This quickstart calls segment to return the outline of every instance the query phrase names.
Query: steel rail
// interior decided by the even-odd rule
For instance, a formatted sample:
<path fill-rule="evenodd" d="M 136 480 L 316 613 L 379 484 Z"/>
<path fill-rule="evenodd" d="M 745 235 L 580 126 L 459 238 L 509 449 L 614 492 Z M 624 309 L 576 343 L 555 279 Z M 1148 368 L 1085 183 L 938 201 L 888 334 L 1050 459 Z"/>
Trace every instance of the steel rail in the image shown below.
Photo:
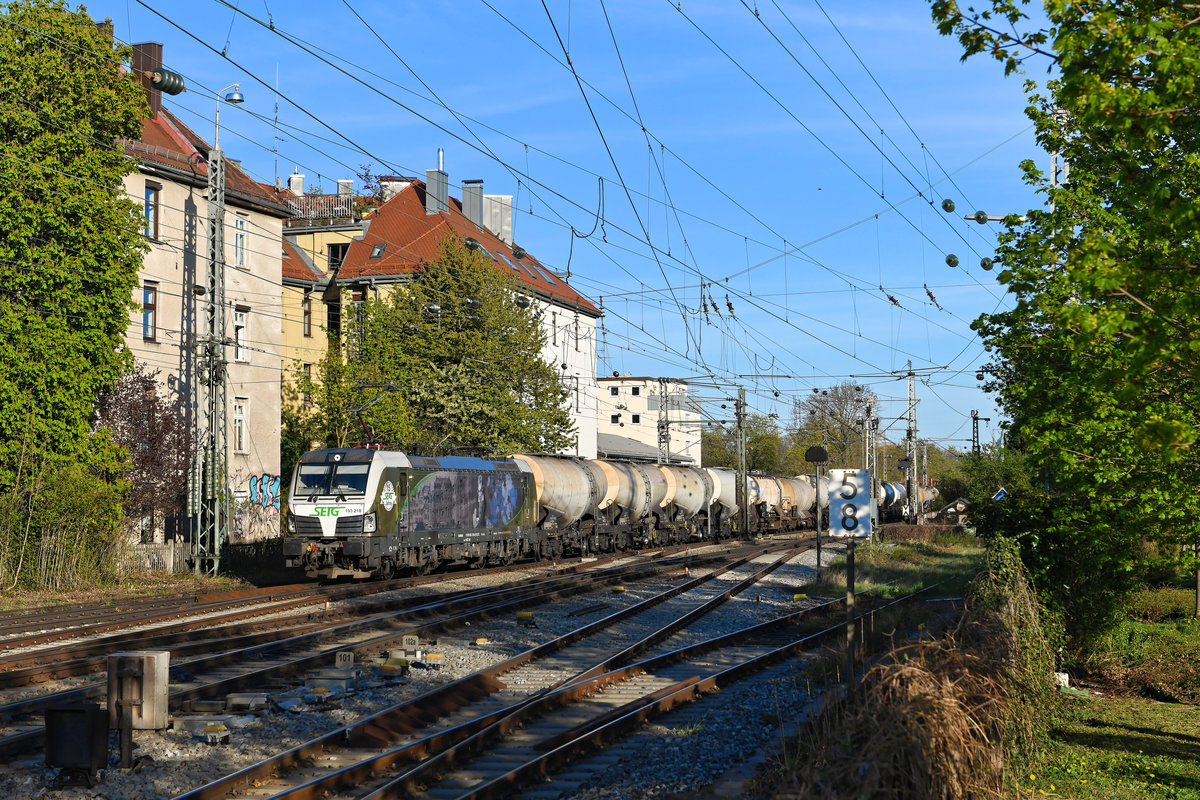
<path fill-rule="evenodd" d="M 250 652 L 262 656 L 274 650 L 294 646 L 301 641 L 324 637 L 351 629 L 383 624 L 399 624 L 401 617 L 425 615 L 465 606 L 467 611 L 419 626 L 411 626 L 355 643 L 339 645 L 281 664 L 267 666 L 228 678 L 170 692 L 168 701 L 174 709 L 185 700 L 217 696 L 309 670 L 341 651 L 347 650 L 374 655 L 378 648 L 388 649 L 405 635 L 430 633 L 493 614 L 542 602 L 548 597 L 567 596 L 588 590 L 594 585 L 616 582 L 689 564 L 707 563 L 725 558 L 720 553 L 706 556 L 687 556 L 634 562 L 593 573 L 579 572 L 598 562 L 590 562 L 565 569 L 563 573 L 532 584 L 524 583 L 505 589 L 490 587 L 476 591 L 479 595 L 382 614 L 280 641 L 267 646 L 231 651 L 171 666 L 171 672 L 177 676 L 183 669 L 237 662 Z M 25 716 L 57 703 L 92 700 L 104 694 L 106 686 L 100 683 L 0 706 L 0 719 Z M 45 730 L 38 728 L 0 738 L 0 754 L 8 754 L 40 747 Z M 552 588 L 556 582 L 563 584 L 558 589 Z"/>
<path fill-rule="evenodd" d="M 691 579 L 675 587 L 464 678 L 377 713 L 348 726 L 180 796 L 174 800 L 211 800 L 222 798 L 249 781 L 266 778 L 288 768 L 304 764 L 318 754 L 347 745 L 356 748 L 393 748 L 379 755 L 338 771 L 337 776 L 321 778 L 275 795 L 279 797 L 319 797 L 350 776 L 366 776 L 399 762 L 418 760 L 449 749 L 510 716 L 519 708 L 579 677 L 579 672 L 516 703 L 398 748 L 391 747 L 398 736 L 407 735 L 461 707 L 506 688 L 498 677 L 527 663 L 556 652 L 600 630 L 690 590 L 750 561 L 749 555 L 710 574 Z M 709 611 L 813 545 L 798 547 L 738 585 L 705 602 L 702 607 Z M 702 616 L 694 609 L 666 626 L 674 630 Z M 644 646 L 660 639 L 652 634 L 639 642 Z M 760 550 L 766 552 L 791 545 L 777 545 Z"/>
<path fill-rule="evenodd" d="M 732 683 L 780 660 L 791 657 L 844 633 L 845 625 L 843 621 L 747 659 L 736 665 L 708 675 L 693 675 L 668 687 L 659 689 L 587 723 L 577 726 L 573 735 L 568 731 L 533 746 L 544 751 L 506 773 L 458 795 L 459 800 L 479 800 L 509 796 L 519 786 L 577 759 L 584 752 L 610 743 L 653 716 Z M 767 629 L 779 627 L 774 620 L 647 659 L 563 688 L 522 709 L 514 717 L 492 726 L 474 737 L 472 750 L 477 752 L 491 745 L 510 732 L 526 725 L 531 718 L 592 695 L 600 689 L 725 646 Z M 358 800 L 386 800 L 410 796 L 447 766 L 429 759 L 370 792 L 359 796 Z M 929 586 L 854 616 L 856 623 L 895 604 L 910 601 L 930 590 Z M 839 599 L 817 608 L 834 607 L 845 602 Z M 816 610 L 809 609 L 789 616 L 794 617 Z"/>

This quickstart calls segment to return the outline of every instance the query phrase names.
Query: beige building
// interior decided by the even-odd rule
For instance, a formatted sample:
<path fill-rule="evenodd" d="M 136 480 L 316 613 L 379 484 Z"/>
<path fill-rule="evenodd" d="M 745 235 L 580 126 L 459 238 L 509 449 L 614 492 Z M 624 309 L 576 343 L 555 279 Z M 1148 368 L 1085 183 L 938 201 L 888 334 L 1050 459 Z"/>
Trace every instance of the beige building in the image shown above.
<path fill-rule="evenodd" d="M 273 537 L 279 533 L 280 401 L 282 225 L 287 213 L 272 191 L 251 180 L 234 162 L 227 159 L 225 235 L 225 293 L 226 427 L 228 487 L 235 498 L 232 540 Z M 136 358 L 155 370 L 165 393 L 195 429 L 201 366 L 198 341 L 205 333 L 207 266 L 207 167 L 210 145 L 162 106 L 160 92 L 149 89 L 152 117 L 144 122 L 139 140 L 121 142 L 126 152 L 138 162 L 138 172 L 125 178 L 126 192 L 144 209 L 145 233 L 150 250 L 145 257 L 125 342 Z M 161 66 L 161 44 L 135 44 L 135 70 L 152 70 Z"/>
<path fill-rule="evenodd" d="M 598 379 L 598 447 L 601 457 L 641 460 L 660 460 L 662 445 L 666 444 L 666 463 L 674 463 L 701 466 L 701 437 L 702 415 L 699 403 L 690 395 L 687 383 L 681 380 L 626 376 L 603 377 Z"/>

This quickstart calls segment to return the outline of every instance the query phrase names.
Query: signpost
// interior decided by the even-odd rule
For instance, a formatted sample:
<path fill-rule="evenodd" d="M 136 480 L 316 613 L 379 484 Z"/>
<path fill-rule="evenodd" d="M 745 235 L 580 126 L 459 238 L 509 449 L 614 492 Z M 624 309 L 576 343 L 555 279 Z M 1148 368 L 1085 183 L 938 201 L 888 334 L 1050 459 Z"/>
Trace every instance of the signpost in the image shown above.
<path fill-rule="evenodd" d="M 858 540 L 871 537 L 871 520 L 869 499 L 871 478 L 869 470 L 833 469 L 829 471 L 829 536 L 849 539 L 847 553 L 846 609 L 847 686 L 851 686 L 855 672 L 855 628 L 854 624 L 855 594 L 855 551 Z"/>
<path fill-rule="evenodd" d="M 805 453 L 805 460 L 809 463 L 816 465 L 816 472 L 814 482 L 814 495 L 817 499 L 815 505 L 816 519 L 815 523 L 817 563 L 816 572 L 819 576 L 821 565 L 821 531 L 822 525 L 820 499 L 821 466 L 828 460 L 828 454 L 825 448 L 820 446 L 810 446 Z"/>

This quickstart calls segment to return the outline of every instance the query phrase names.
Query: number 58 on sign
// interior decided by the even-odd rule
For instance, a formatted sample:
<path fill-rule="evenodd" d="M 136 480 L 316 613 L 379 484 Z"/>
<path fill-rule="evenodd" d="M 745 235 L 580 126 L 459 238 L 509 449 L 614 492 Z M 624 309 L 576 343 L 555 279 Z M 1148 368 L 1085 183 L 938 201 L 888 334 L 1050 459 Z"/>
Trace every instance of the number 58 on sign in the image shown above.
<path fill-rule="evenodd" d="M 869 538 L 871 521 L 870 508 L 870 474 L 868 470 L 842 469 L 831 469 L 829 475 L 829 535 L 833 537 Z"/>

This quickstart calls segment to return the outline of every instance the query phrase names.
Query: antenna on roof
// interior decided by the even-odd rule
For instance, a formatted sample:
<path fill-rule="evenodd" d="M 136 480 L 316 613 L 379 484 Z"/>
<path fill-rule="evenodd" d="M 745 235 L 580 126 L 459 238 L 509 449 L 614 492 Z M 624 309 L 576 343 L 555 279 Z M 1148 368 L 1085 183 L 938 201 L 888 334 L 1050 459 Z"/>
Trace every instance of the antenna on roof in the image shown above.
<path fill-rule="evenodd" d="M 278 132 L 278 113 L 279 66 L 277 61 L 276 68 L 274 120 L 273 125 L 274 129 L 273 144 L 275 181 L 277 186 L 281 186 L 281 183 L 278 171 L 278 143 L 279 139 Z"/>

